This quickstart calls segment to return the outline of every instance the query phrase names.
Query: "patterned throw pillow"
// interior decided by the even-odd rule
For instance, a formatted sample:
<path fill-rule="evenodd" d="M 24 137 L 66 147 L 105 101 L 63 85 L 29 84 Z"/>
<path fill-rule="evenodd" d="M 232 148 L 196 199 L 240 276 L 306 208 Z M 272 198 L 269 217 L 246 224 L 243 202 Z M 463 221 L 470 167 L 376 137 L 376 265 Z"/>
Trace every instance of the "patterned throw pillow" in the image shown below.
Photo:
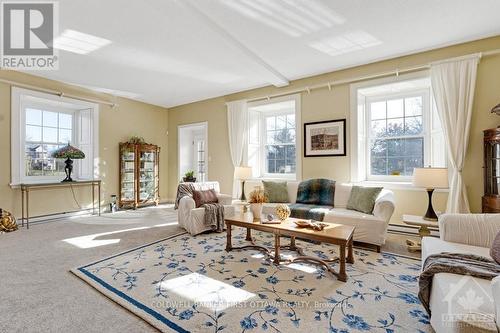
<path fill-rule="evenodd" d="M 315 205 L 319 205 L 334 206 L 335 181 L 327 179 L 309 179 L 311 180 L 301 181 L 298 187 L 296 203 Z"/>
<path fill-rule="evenodd" d="M 494 240 L 490 249 L 490 255 L 495 262 L 499 264 L 500 264 L 500 231 L 496 236 Z"/>
<path fill-rule="evenodd" d="M 268 202 L 273 203 L 288 203 L 289 198 L 288 197 L 287 183 L 285 182 L 262 181 L 264 188 L 264 192 L 268 199 Z"/>
<path fill-rule="evenodd" d="M 193 200 L 194 198 L 196 208 L 198 208 L 205 204 L 216 203 L 218 203 L 218 199 L 216 193 L 213 189 L 209 189 L 211 190 L 200 190 L 202 191 L 193 190 Z"/>
<path fill-rule="evenodd" d="M 347 205 L 347 209 L 359 211 L 368 214 L 372 214 L 374 207 L 376 199 L 383 188 L 379 187 L 370 187 L 352 186 L 351 193 Z"/>

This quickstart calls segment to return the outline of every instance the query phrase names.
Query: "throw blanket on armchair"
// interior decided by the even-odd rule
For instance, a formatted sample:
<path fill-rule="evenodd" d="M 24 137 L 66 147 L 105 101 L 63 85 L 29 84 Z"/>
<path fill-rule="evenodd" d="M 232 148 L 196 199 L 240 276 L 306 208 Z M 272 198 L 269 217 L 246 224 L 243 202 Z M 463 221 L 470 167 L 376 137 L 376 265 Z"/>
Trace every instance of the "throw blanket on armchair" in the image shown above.
<path fill-rule="evenodd" d="M 439 273 L 450 273 L 462 275 L 467 275 L 474 277 L 490 280 L 499 275 L 500 275 L 500 265 L 490 259 L 480 256 L 471 254 L 451 253 L 442 253 L 428 256 L 423 266 L 423 270 L 420 275 L 419 282 L 419 298 L 430 316 L 430 310 L 429 305 L 433 276 Z"/>
<path fill-rule="evenodd" d="M 210 227 L 212 231 L 220 232 L 224 231 L 224 225 L 225 227 L 224 218 L 224 206 L 219 203 L 215 203 L 211 204 L 205 204 L 201 206 L 205 208 L 205 225 Z"/>
<path fill-rule="evenodd" d="M 204 204 L 200 206 L 205 209 L 204 220 L 204 224 L 210 227 L 212 231 L 223 232 L 225 224 L 224 221 L 224 206 L 219 203 L 212 203 L 210 204 Z M 193 197 L 193 191 L 204 187 L 198 186 L 194 183 L 182 183 L 178 185 L 176 198 L 175 203 L 175 209 L 178 209 L 179 201 L 185 196 Z"/>
<path fill-rule="evenodd" d="M 188 196 L 192 197 L 194 187 L 189 183 L 182 183 L 178 185 L 178 186 L 175 203 L 174 208 L 174 209 L 178 209 L 178 206 L 180 201 L 184 196 Z"/>

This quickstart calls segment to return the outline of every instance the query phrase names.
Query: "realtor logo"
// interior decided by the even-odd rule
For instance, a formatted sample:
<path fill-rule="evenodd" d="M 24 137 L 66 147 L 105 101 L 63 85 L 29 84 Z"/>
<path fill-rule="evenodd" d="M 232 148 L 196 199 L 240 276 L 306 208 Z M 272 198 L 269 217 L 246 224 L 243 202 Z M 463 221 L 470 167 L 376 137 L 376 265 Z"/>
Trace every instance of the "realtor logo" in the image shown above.
<path fill-rule="evenodd" d="M 34 70 L 52 70 L 58 68 L 58 57 L 53 46 L 53 41 L 56 34 L 57 24 L 58 4 L 54 2 L 1 1 L 1 8 L 2 27 L 1 42 L 1 64 L 2 68 L 11 69 Z"/>
<path fill-rule="evenodd" d="M 455 283 L 451 283 L 449 290 L 442 301 L 447 303 L 447 312 L 442 314 L 443 324 L 446 326 L 465 327 L 473 323 L 479 324 L 477 323 L 491 322 L 492 320 L 491 316 L 480 309 L 486 304 L 491 304 L 485 308 L 493 307 L 493 299 L 491 295 L 478 281 L 478 280 L 468 275 L 464 275 Z"/>

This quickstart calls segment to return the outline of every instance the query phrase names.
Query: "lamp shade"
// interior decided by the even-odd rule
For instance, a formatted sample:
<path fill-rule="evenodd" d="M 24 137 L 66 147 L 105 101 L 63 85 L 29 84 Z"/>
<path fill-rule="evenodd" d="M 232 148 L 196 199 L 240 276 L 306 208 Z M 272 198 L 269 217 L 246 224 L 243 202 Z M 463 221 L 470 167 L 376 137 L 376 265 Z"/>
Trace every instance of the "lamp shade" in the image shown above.
<path fill-rule="evenodd" d="M 69 145 L 60 148 L 52 152 L 52 157 L 56 158 L 65 159 L 69 158 L 70 159 L 81 159 L 85 158 L 85 154 L 80 150 L 68 144 Z"/>
<path fill-rule="evenodd" d="M 236 167 L 235 170 L 234 175 L 234 179 L 245 180 L 252 178 L 252 168 L 250 167 L 242 166 L 240 167 Z"/>
<path fill-rule="evenodd" d="M 424 188 L 428 189 L 447 188 L 449 187 L 448 182 L 448 172 L 447 168 L 436 168 L 428 167 L 426 168 L 414 168 L 413 179 L 413 185 L 416 187 Z"/>

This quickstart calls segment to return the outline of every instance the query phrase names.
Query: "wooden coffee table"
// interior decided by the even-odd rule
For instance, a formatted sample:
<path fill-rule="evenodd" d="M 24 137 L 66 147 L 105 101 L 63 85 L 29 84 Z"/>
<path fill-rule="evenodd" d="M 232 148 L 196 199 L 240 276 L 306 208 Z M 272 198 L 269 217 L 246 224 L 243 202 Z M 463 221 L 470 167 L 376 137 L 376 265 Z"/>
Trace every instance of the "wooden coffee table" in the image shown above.
<path fill-rule="evenodd" d="M 353 239 L 354 227 L 345 225 L 329 223 L 322 231 L 317 231 L 307 228 L 300 228 L 295 225 L 294 221 L 299 219 L 290 218 L 280 224 L 264 224 L 259 221 L 253 221 L 253 215 L 250 213 L 238 213 L 234 215 L 226 217 L 225 221 L 227 229 L 227 238 L 226 251 L 246 249 L 257 249 L 262 251 L 272 259 L 274 264 L 278 265 L 283 262 L 289 263 L 296 262 L 306 262 L 318 264 L 324 267 L 341 281 L 347 282 L 346 263 L 354 264 L 353 247 Z M 303 239 L 328 243 L 340 246 L 340 253 L 339 257 L 328 259 L 318 259 L 320 258 L 305 255 L 302 249 L 295 244 L 296 237 Z M 257 230 L 274 234 L 275 241 L 273 254 L 271 249 L 255 244 L 251 234 L 251 230 Z M 246 240 L 251 242 L 251 245 L 236 247 L 232 247 L 232 226 L 242 227 L 247 229 Z M 280 249 L 286 249 L 295 251 L 300 255 L 292 259 L 281 259 L 280 254 Z M 290 237 L 290 244 L 282 246 L 280 243 L 280 236 L 286 236 Z M 339 273 L 332 269 L 329 264 L 338 261 L 340 262 Z M 346 256 L 346 247 L 347 249 L 347 259 Z"/>

